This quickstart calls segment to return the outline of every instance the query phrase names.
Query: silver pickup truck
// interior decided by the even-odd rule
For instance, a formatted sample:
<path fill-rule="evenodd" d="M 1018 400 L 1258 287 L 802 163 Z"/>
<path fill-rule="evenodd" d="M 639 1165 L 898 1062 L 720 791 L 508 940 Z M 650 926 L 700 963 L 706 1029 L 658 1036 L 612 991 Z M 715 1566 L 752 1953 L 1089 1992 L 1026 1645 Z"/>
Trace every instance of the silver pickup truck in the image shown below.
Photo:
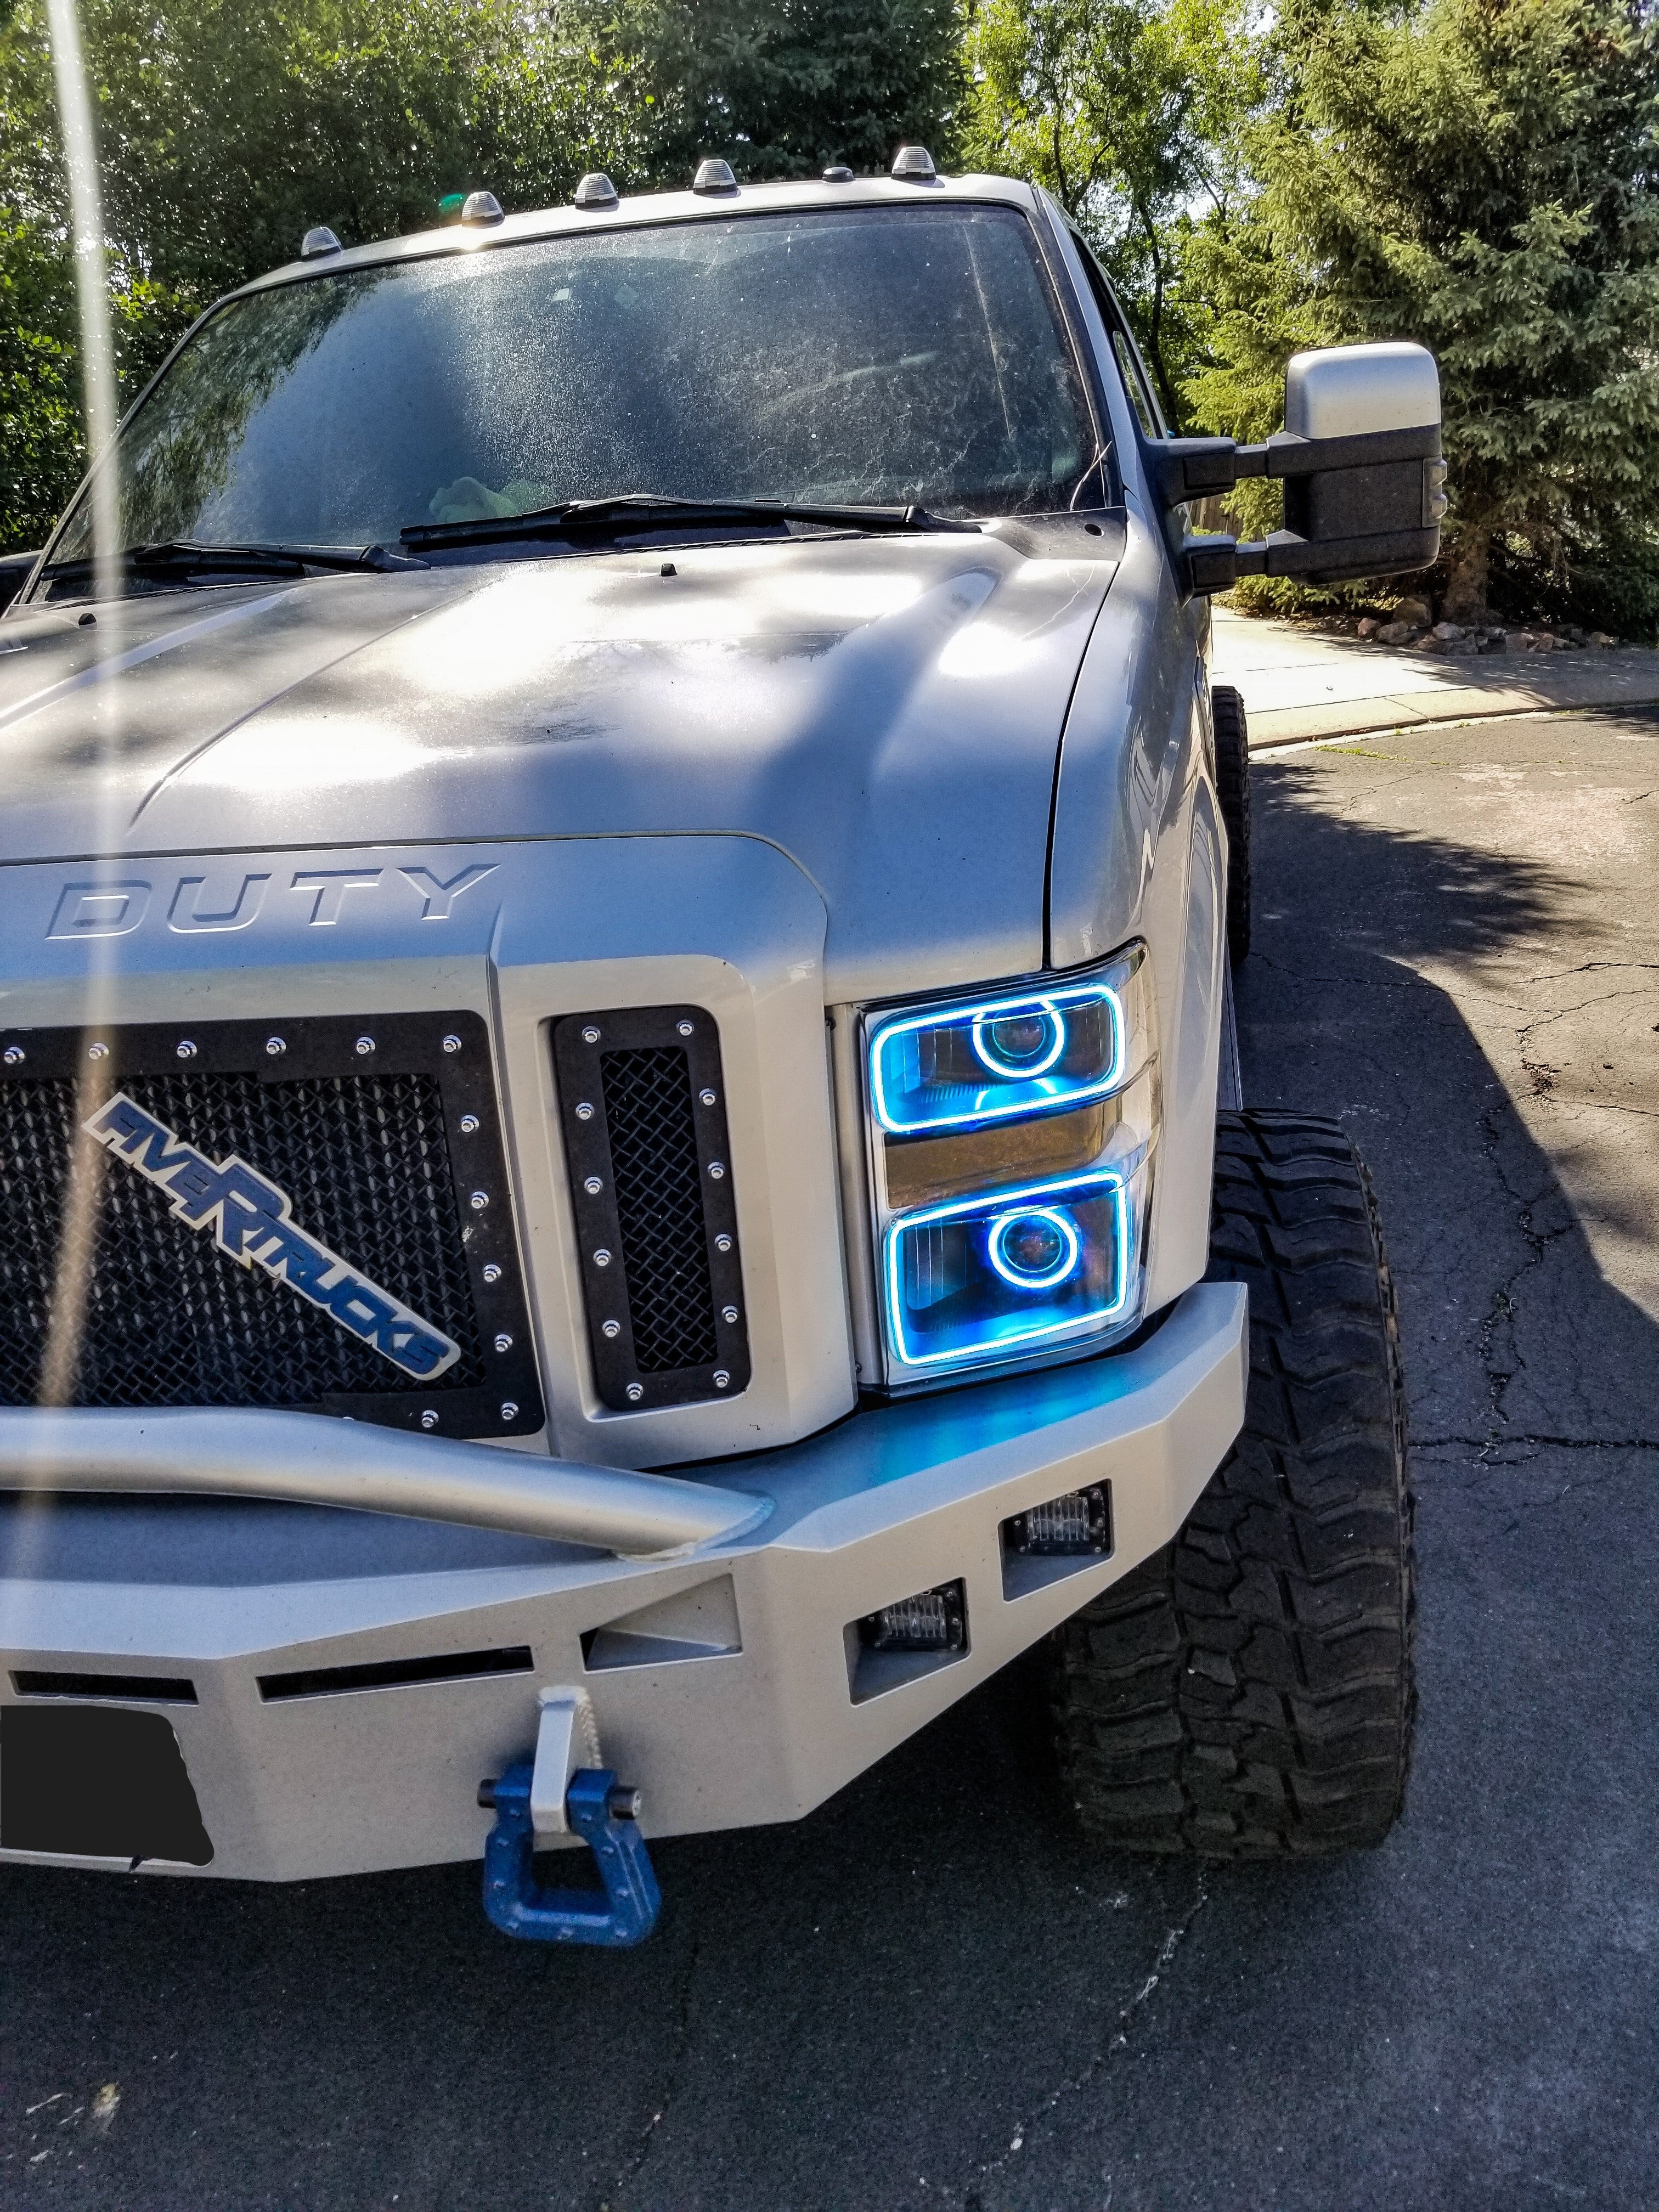
<path fill-rule="evenodd" d="M 1394 1302 L 1367 1181 L 1337 1124 L 1243 1107 L 1229 979 L 1249 934 L 1248 746 L 1241 703 L 1207 679 L 1208 594 L 1252 572 L 1336 578 L 1403 572 L 1433 558 L 1444 501 L 1434 362 L 1408 344 L 1299 355 L 1287 371 L 1285 430 L 1259 447 L 1169 436 L 1126 320 L 1085 245 L 1044 192 L 999 177 L 944 178 L 912 147 L 887 176 L 741 187 L 711 161 L 686 193 L 626 198 L 591 174 L 566 208 L 506 217 L 485 192 L 441 231 L 343 251 L 329 233 L 204 316 L 137 404 L 0 624 L 0 1858 L 275 1881 L 483 1856 L 485 1909 L 507 1932 L 555 1942 L 637 1942 L 659 1910 L 648 1838 L 799 1817 L 1028 1647 L 1051 1646 L 1048 1710 L 1064 1793 L 1104 1846 L 1297 1856 L 1376 1841 L 1400 1810 L 1413 1717 L 1410 1504 Z M 1286 528 L 1260 542 L 1188 534 L 1188 503 L 1262 474 L 1284 479 Z"/>

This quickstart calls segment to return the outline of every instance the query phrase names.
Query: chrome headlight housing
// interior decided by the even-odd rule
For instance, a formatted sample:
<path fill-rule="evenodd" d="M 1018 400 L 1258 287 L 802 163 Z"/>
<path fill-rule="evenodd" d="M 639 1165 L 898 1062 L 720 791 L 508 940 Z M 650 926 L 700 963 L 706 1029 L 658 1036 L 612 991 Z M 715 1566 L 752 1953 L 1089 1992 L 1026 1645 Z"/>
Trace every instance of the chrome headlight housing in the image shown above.
<path fill-rule="evenodd" d="M 1136 1325 L 1143 1294 L 1145 1231 L 1159 1107 L 1155 1012 L 1145 945 L 1137 942 L 1091 972 L 921 1006 L 882 1009 L 865 1015 L 863 1036 L 881 1323 L 888 1384 L 902 1387 L 1097 1346 Z"/>

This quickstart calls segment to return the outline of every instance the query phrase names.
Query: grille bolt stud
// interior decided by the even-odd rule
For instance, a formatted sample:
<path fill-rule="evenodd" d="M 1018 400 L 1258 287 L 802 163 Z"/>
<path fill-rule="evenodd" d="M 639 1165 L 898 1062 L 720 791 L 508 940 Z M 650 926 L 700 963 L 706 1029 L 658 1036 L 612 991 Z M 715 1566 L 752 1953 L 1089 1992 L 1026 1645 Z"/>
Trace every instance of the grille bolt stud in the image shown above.
<path fill-rule="evenodd" d="M 88 1059 L 97 1061 L 108 1056 L 109 1048 L 106 1043 L 100 1042 L 95 1042 L 88 1048 Z"/>
<path fill-rule="evenodd" d="M 480 1126 L 478 1115 L 468 1114 L 461 1117 L 459 1127 L 462 1133 L 468 1134 L 475 1133 Z"/>
<path fill-rule="evenodd" d="M 584 1189 L 590 1195 L 598 1195 L 603 1188 L 602 1179 L 597 1176 L 589 1176 L 585 1180 Z"/>
<path fill-rule="evenodd" d="M 177 1057 L 182 1060 L 188 1060 L 197 1056 L 198 1048 L 193 1040 L 185 1039 L 179 1042 L 175 1049 Z"/>
<path fill-rule="evenodd" d="M 458 1053 L 461 1048 L 461 1039 L 453 1033 L 445 1036 L 442 1040 L 442 1049 L 447 1054 Z"/>
<path fill-rule="evenodd" d="M 438 1426 L 439 1416 L 435 1411 L 428 1408 L 422 1411 L 420 1417 L 420 1425 L 423 1431 L 429 1431 Z"/>
<path fill-rule="evenodd" d="M 489 1205 L 489 1194 L 485 1192 L 480 1190 L 472 1192 L 470 1198 L 470 1206 L 474 1212 L 483 1212 Z"/>
<path fill-rule="evenodd" d="M 517 1402 L 509 1400 L 501 1403 L 501 1419 L 510 1421 L 517 1418 L 520 1409 Z"/>
<path fill-rule="evenodd" d="M 677 1024 L 678 1033 L 683 1036 L 689 1036 L 692 1035 L 694 1025 L 690 1020 L 682 1020 Z"/>
<path fill-rule="evenodd" d="M 266 1040 L 264 1048 L 267 1055 L 273 1057 L 281 1056 L 286 1050 L 286 1041 L 279 1036 L 272 1036 Z"/>
<path fill-rule="evenodd" d="M 583 1029 L 581 1033 L 583 1041 L 590 1044 L 599 1042 L 601 1032 L 598 1027 L 591 1024 Z"/>
<path fill-rule="evenodd" d="M 729 1235 L 722 1234 L 715 1238 L 716 1249 L 722 1254 L 727 1254 L 732 1249 L 732 1240 Z"/>
<path fill-rule="evenodd" d="M 592 1104 L 583 1101 L 575 1107 L 575 1116 L 579 1121 L 586 1122 L 592 1120 L 594 1109 Z"/>
<path fill-rule="evenodd" d="M 716 1161 L 710 1163 L 708 1172 L 711 1179 L 717 1181 L 723 1179 L 726 1170 L 723 1163 Z"/>
<path fill-rule="evenodd" d="M 728 1371 L 723 1369 L 714 1370 L 713 1380 L 717 1389 L 723 1389 L 728 1387 L 731 1379 Z"/>
<path fill-rule="evenodd" d="M 375 1050 L 375 1040 L 371 1036 L 363 1034 L 356 1040 L 356 1051 L 359 1055 L 367 1056 Z"/>
<path fill-rule="evenodd" d="M 510 1334 L 504 1332 L 496 1334 L 494 1340 L 494 1348 L 497 1353 L 506 1353 L 511 1350 L 514 1340 Z"/>
<path fill-rule="evenodd" d="M 637 1403 L 642 1399 L 644 1393 L 641 1384 L 635 1382 L 627 1386 L 626 1395 L 630 1402 Z"/>
<path fill-rule="evenodd" d="M 606 1267 L 611 1263 L 611 1255 L 608 1249 L 602 1248 L 594 1252 L 593 1256 L 594 1264 L 601 1268 Z"/>
<path fill-rule="evenodd" d="M 729 1324 L 735 1324 L 738 1319 L 738 1309 L 734 1305 L 727 1305 L 723 1310 L 723 1318 Z"/>
<path fill-rule="evenodd" d="M 483 1279 L 488 1285 L 493 1285 L 500 1280 L 502 1272 L 500 1263 L 493 1262 L 486 1263 L 483 1270 Z"/>
<path fill-rule="evenodd" d="M 716 1094 L 713 1089 L 706 1088 L 700 1092 L 701 1103 L 706 1107 L 713 1107 L 716 1102 Z"/>
<path fill-rule="evenodd" d="M 615 1340 L 621 1334 L 621 1326 L 618 1321 L 612 1319 L 605 1322 L 602 1325 L 602 1333 L 607 1340 Z"/>
<path fill-rule="evenodd" d="M 4 1063 L 8 1066 L 15 1066 L 22 1063 L 26 1057 L 25 1048 L 14 1044 L 6 1048 L 3 1054 Z"/>

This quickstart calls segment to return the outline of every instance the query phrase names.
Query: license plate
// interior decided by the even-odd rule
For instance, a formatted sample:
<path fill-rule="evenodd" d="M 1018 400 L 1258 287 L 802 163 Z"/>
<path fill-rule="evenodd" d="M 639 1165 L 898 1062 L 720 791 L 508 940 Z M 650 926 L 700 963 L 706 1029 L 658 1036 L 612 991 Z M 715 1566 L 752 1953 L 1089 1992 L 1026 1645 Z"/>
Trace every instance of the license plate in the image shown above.
<path fill-rule="evenodd" d="M 213 1855 L 175 1732 L 167 1717 L 156 1712 L 70 1705 L 0 1707 L 0 1849 L 88 1857 L 166 1860 L 199 1867 L 209 1863 Z"/>

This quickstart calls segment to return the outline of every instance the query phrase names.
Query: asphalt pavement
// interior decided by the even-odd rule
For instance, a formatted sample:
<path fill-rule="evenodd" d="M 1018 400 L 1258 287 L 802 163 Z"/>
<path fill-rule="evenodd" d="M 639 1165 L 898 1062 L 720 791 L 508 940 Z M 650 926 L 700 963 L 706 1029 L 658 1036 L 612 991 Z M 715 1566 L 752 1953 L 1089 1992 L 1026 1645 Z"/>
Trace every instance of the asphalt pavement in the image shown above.
<path fill-rule="evenodd" d="M 1659 716 L 1485 721 L 1265 756 L 1256 764 L 1258 940 L 1238 988 L 1248 1098 L 1340 1115 L 1375 1169 L 1401 1291 L 1419 1498 L 1421 1729 L 1407 1816 L 1383 1849 L 1328 1865 L 1231 1868 L 1103 1856 L 1067 1826 L 1046 1757 L 1034 1669 L 1013 1668 L 798 1826 L 659 1845 L 665 1924 L 640 1952 L 551 1954 L 496 1937 L 479 1913 L 476 1867 L 279 1888 L 8 1869 L 0 1882 L 0 2207 L 80 2206 L 106 2212 L 1148 2212 L 1653 2206 L 1659 2199 L 1659 1879 L 1656 1878 L 1659 1377 Z"/>

